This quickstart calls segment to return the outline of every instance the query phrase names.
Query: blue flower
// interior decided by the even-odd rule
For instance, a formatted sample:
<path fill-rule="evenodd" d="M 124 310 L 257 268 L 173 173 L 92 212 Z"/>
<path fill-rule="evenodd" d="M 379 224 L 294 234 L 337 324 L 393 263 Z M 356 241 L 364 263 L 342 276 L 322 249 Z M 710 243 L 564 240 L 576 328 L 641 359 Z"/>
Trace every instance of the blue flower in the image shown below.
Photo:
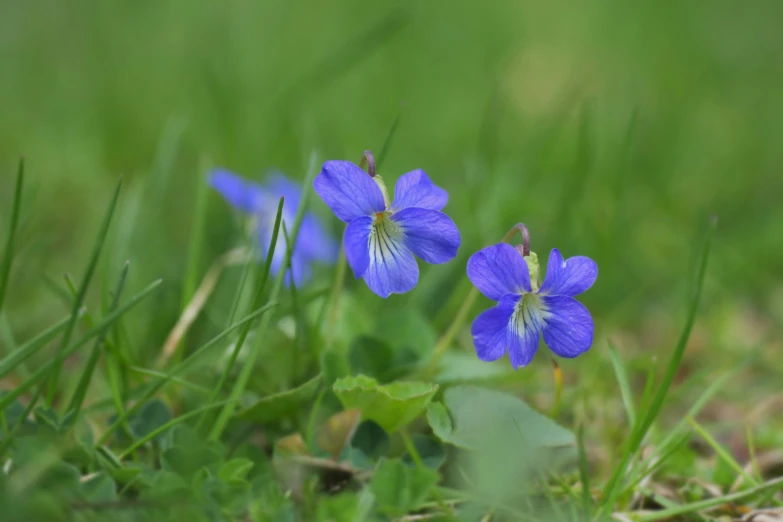
<path fill-rule="evenodd" d="M 394 293 L 409 292 L 418 282 L 419 270 L 414 254 L 428 263 L 439 264 L 455 258 L 460 242 L 460 234 L 454 222 L 440 211 L 447 203 L 448 195 L 445 190 L 433 184 L 422 170 L 415 170 L 400 177 L 396 184 L 394 202 L 390 203 L 386 189 L 380 176 L 370 176 L 353 163 L 346 161 L 327 161 L 314 181 L 314 189 L 338 218 L 347 223 L 343 239 L 343 245 L 348 263 L 356 277 L 362 277 L 373 292 L 384 298 Z"/>
<path fill-rule="evenodd" d="M 564 260 L 557 248 L 550 252 L 544 284 L 538 285 L 538 262 L 534 252 L 525 258 L 518 249 L 508 244 L 502 243 L 482 249 L 469 259 L 467 267 L 468 277 L 485 296 L 497 302 L 496 306 L 481 313 L 472 324 L 472 336 L 478 357 L 484 361 L 495 361 L 508 352 L 512 366 L 516 369 L 528 365 L 537 351 L 541 334 L 551 351 L 562 357 L 573 358 L 589 349 L 593 341 L 594 325 L 589 311 L 573 297 L 589 289 L 596 280 L 598 271 L 596 263 L 587 257 L 579 256 Z"/>
<path fill-rule="evenodd" d="M 265 186 L 244 179 L 226 170 L 217 169 L 211 172 L 209 182 L 211 187 L 218 191 L 233 207 L 253 217 L 254 233 L 258 234 L 259 245 L 264 255 L 271 242 L 280 196 L 285 198 L 281 218 L 290 234 L 301 199 L 301 188 L 281 174 L 273 174 Z M 291 268 L 285 281 L 289 285 L 292 271 L 295 286 L 300 286 L 311 277 L 311 266 L 312 262 L 335 263 L 338 252 L 337 243 L 327 233 L 314 214 L 307 212 L 303 218 L 291 258 Z M 284 263 L 287 246 L 281 225 L 271 265 L 271 274 L 276 275 Z"/>

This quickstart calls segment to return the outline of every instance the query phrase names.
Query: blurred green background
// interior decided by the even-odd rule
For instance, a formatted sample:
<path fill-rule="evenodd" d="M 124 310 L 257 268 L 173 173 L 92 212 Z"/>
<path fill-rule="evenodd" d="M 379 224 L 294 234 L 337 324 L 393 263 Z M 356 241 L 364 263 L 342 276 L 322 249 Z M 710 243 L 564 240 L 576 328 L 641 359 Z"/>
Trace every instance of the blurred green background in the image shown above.
<path fill-rule="evenodd" d="M 464 240 L 457 261 L 423 269 L 419 288 L 382 302 L 359 282 L 348 284 L 363 313 L 382 322 L 384 314 L 405 305 L 421 310 L 443 332 L 470 286 L 463 271 L 469 254 L 497 240 L 517 221 L 531 229 L 533 248 L 544 260 L 555 245 L 567 256 L 586 255 L 599 261 L 599 282 L 582 298 L 597 320 L 595 348 L 583 358 L 564 362 L 567 399 L 577 414 L 619 420 L 622 412 L 605 352 L 610 338 L 638 377 L 656 356 L 665 360 L 683 323 L 700 244 L 712 214 L 720 217 L 701 312 L 683 371 L 700 375 L 694 389 L 751 356 L 750 366 L 722 394 L 727 404 L 746 404 L 776 391 L 781 372 L 783 193 L 783 3 L 772 0 L 743 5 L 726 0 L 683 2 L 564 1 L 328 2 L 166 0 L 125 2 L 3 1 L 0 5 L 0 227 L 6 229 L 17 160 L 24 153 L 28 167 L 19 253 L 8 300 L 4 336 L 30 337 L 67 310 L 45 282 L 69 271 L 79 278 L 119 174 L 125 183 L 108 262 L 114 275 L 124 259 L 131 259 L 131 284 L 137 288 L 160 276 L 165 286 L 155 303 L 133 313 L 134 346 L 141 359 L 152 359 L 178 316 L 197 192 L 209 166 L 222 166 L 258 180 L 272 167 L 302 180 L 311 150 L 322 159 L 358 159 L 365 148 L 378 152 L 401 105 L 400 123 L 381 171 L 387 180 L 419 167 L 451 194 L 446 210 L 460 227 Z M 218 255 L 236 245 L 241 233 L 230 208 L 212 192 L 207 198 L 206 237 L 198 264 L 201 275 Z M 538 356 L 533 368 L 510 377 L 527 394 L 551 388 L 547 357 Z M 316 197 L 314 205 L 338 236 L 342 229 Z M 456 343 L 468 354 L 472 350 L 467 324 Z M 329 286 L 332 276 L 325 270 L 311 287 Z M 214 312 L 231 299 L 209 303 Z M 687 407 L 687 391 L 674 395 Z"/>

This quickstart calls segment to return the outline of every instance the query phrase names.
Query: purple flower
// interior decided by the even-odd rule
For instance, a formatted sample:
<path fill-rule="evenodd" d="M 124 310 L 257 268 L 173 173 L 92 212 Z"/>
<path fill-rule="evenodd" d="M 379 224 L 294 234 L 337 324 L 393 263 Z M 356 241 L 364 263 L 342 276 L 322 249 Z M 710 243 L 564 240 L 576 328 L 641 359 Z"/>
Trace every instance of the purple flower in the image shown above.
<path fill-rule="evenodd" d="M 209 184 L 216 190 L 235 208 L 250 215 L 253 219 L 254 233 L 258 234 L 259 245 L 264 255 L 271 242 L 280 196 L 285 198 L 281 218 L 290 234 L 301 199 L 301 188 L 281 174 L 273 174 L 264 186 L 244 179 L 226 170 L 216 169 L 210 175 Z M 291 268 L 285 282 L 289 285 L 292 271 L 294 284 L 298 287 L 311 277 L 311 266 L 312 262 L 335 263 L 338 252 L 337 244 L 327 233 L 314 214 L 307 212 L 303 218 L 291 258 Z M 271 274 L 276 275 L 284 264 L 287 245 L 281 225 L 271 264 Z"/>
<path fill-rule="evenodd" d="M 460 234 L 452 220 L 440 211 L 447 203 L 448 195 L 445 190 L 433 184 L 422 170 L 415 170 L 400 177 L 396 183 L 394 202 L 390 203 L 386 189 L 380 176 L 372 177 L 349 161 L 327 161 L 314 181 L 314 189 L 338 218 L 347 223 L 343 239 L 347 261 L 356 277 L 362 277 L 373 292 L 384 298 L 393 293 L 409 292 L 418 282 L 419 270 L 414 254 L 428 263 L 439 264 L 455 258 L 460 242 Z"/>
<path fill-rule="evenodd" d="M 543 332 L 544 341 L 555 354 L 567 358 L 576 357 L 590 348 L 593 339 L 594 325 L 589 311 L 573 297 L 590 288 L 596 280 L 598 271 L 596 263 L 587 257 L 577 256 L 564 260 L 557 248 L 550 252 L 544 284 L 538 287 L 538 262 L 534 253 L 525 257 L 513 246 L 503 243 L 482 249 L 469 259 L 467 267 L 468 277 L 485 296 L 497 302 L 496 306 L 481 313 L 473 322 L 471 330 L 477 355 L 483 361 L 496 361 L 508 351 L 512 366 L 516 369 L 528 365 L 537 351 L 540 336 Z"/>

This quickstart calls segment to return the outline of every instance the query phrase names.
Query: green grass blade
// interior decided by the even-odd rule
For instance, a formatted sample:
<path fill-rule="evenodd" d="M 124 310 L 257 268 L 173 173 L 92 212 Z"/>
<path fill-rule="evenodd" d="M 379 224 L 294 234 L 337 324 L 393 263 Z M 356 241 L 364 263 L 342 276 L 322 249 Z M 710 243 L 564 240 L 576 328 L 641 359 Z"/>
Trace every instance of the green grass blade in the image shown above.
<path fill-rule="evenodd" d="M 652 522 L 670 519 L 677 516 L 700 511 L 735 502 L 742 499 L 758 494 L 766 492 L 774 492 L 783 489 L 783 477 L 769 481 L 769 482 L 744 491 L 683 505 L 657 511 L 634 514 L 633 519 L 642 522 Z"/>
<path fill-rule="evenodd" d="M 117 456 L 121 459 L 124 458 L 145 444 L 166 431 L 190 418 L 209 410 L 224 405 L 227 401 L 221 401 L 198 408 L 182 415 L 168 422 L 156 429 L 152 431 L 137 441 L 124 451 Z"/>
<path fill-rule="evenodd" d="M 21 364 L 36 353 L 48 343 L 54 339 L 60 332 L 64 330 L 71 320 L 70 315 L 52 326 L 45 330 L 37 336 L 21 345 L 17 349 L 10 353 L 0 361 L 0 378 L 4 377 L 12 372 Z"/>
<path fill-rule="evenodd" d="M 721 444 L 694 419 L 690 417 L 687 420 L 693 429 L 715 452 L 718 457 L 722 460 L 747 482 L 755 487 L 759 485 L 755 478 L 748 474 L 745 470 Z"/>
<path fill-rule="evenodd" d="M 209 186 L 208 182 L 200 182 L 196 184 L 196 199 L 191 232 L 189 241 L 186 267 L 181 304 L 182 308 L 186 307 L 192 298 L 198 283 L 198 274 L 201 261 L 201 254 L 204 237 L 206 218 L 207 197 Z M 202 172 L 208 169 L 202 167 Z"/>
<path fill-rule="evenodd" d="M 172 382 L 203 394 L 212 394 L 213 389 L 191 382 L 181 378 L 171 376 L 162 372 L 134 366 L 129 366 L 128 369 L 132 372 L 142 375 L 159 379 L 167 379 Z"/>
<path fill-rule="evenodd" d="M 108 332 L 110 325 L 106 325 L 99 333 L 96 339 L 91 353 L 87 363 L 82 373 L 80 380 L 68 406 L 66 411 L 72 411 L 75 419 L 78 415 L 87 393 L 95 368 L 100 357 L 102 344 Z M 129 262 L 126 262 L 122 270 L 114 295 L 113 300 L 109 308 L 108 313 L 114 312 L 119 304 L 119 300 L 124 287 L 129 268 Z"/>
<path fill-rule="evenodd" d="M 0 459 L 4 458 L 6 452 L 13 442 L 16 434 L 18 431 L 24 424 L 25 419 L 28 419 L 31 413 L 37 404 L 41 396 L 44 387 L 39 387 L 26 407 L 22 415 L 17 420 L 14 426 L 10 428 L 10 431 L 0 447 Z"/>
<path fill-rule="evenodd" d="M 702 248 L 694 295 L 688 313 L 685 325 L 665 372 L 663 379 L 652 398 L 650 405 L 644 409 L 645 413 L 633 430 L 619 464 L 615 467 L 612 474 L 603 491 L 603 512 L 605 513 L 611 509 L 618 492 L 621 488 L 622 477 L 631 455 L 637 451 L 649 428 L 661 409 L 681 361 L 698 311 L 710 250 L 716 227 L 717 220 L 713 219 L 710 224 L 705 242 Z"/>
<path fill-rule="evenodd" d="M 609 341 L 609 355 L 620 389 L 622 399 L 626 412 L 630 426 L 633 427 L 636 423 L 636 416 L 628 377 L 624 367 L 617 353 L 615 346 Z"/>
<path fill-rule="evenodd" d="M 264 264 L 260 266 L 256 281 L 258 282 L 251 306 L 251 310 L 258 309 L 262 298 L 264 289 L 268 279 L 282 221 L 282 212 L 284 204 L 284 198 L 280 197 L 271 239 Z M 227 381 L 242 347 L 249 333 L 253 322 L 247 322 L 240 332 L 225 368 L 219 379 L 218 383 L 214 390 L 209 402 L 216 401 Z M 206 420 L 208 415 L 205 415 L 199 420 L 198 427 L 201 428 Z M 288 265 L 285 263 L 280 271 L 281 275 L 286 273 L 285 267 Z"/>
<path fill-rule="evenodd" d="M 110 225 L 117 203 L 122 185 L 122 178 L 120 178 L 100 229 L 91 257 L 84 275 L 72 308 L 71 320 L 64 333 L 51 371 L 47 396 L 47 404 L 51 405 L 56 393 L 62 361 L 65 359 L 61 356 L 70 341 L 78 317 L 78 313 L 84 300 L 91 279 L 96 268 L 101 251 L 107 237 Z"/>
<path fill-rule="evenodd" d="M 126 421 L 128 417 L 136 411 L 162 388 L 166 383 L 171 381 L 173 377 L 183 372 L 210 350 L 215 347 L 228 336 L 231 332 L 262 315 L 276 306 L 277 302 L 271 302 L 258 310 L 249 314 L 241 320 L 221 332 L 197 350 L 189 357 L 177 365 L 163 378 L 158 382 L 148 388 L 146 392 L 141 395 L 132 407 L 121 413 L 112 425 L 108 427 L 102 436 L 97 440 L 96 447 L 102 445 L 120 425 Z"/>
<path fill-rule="evenodd" d="M 259 350 L 251 350 L 229 396 L 229 401 L 221 411 L 210 433 L 210 439 L 217 440 L 222 433 L 232 414 L 236 402 L 245 390 L 254 366 Z M 292 243 L 296 244 L 299 231 L 309 200 L 312 189 L 312 183 L 318 171 L 316 166 L 317 158 L 313 152 L 310 159 L 308 174 L 304 183 L 304 187 L 292 230 Z M 270 294 L 270 301 L 276 301 L 283 285 L 286 273 L 283 269 L 277 275 Z M 258 329 L 259 339 L 262 339 L 270 323 L 271 315 L 265 315 L 262 319 Z M 285 261 L 282 266 L 287 266 L 290 262 L 292 250 L 287 248 Z"/>
<path fill-rule="evenodd" d="M 591 492 L 589 468 L 584 441 L 584 428 L 581 424 L 577 432 L 577 437 L 579 461 L 579 470 L 580 480 L 582 487 L 581 496 L 582 512 L 585 520 L 589 520 L 589 516 L 593 509 Z"/>
<path fill-rule="evenodd" d="M 376 158 L 376 169 L 379 171 L 387 155 L 393 138 L 396 133 L 404 106 L 404 104 L 402 104 L 394 118 L 378 155 Z"/>
<path fill-rule="evenodd" d="M 25 163 L 24 158 L 20 158 L 17 175 L 16 185 L 7 239 L 2 261 L 0 264 L 0 309 L 1 311 L 4 301 L 7 287 L 10 275 L 10 271 L 14 253 L 14 244 L 15 236 L 18 224 L 21 205 L 21 200 L 23 188 L 24 172 Z"/>
<path fill-rule="evenodd" d="M 38 381 L 48 375 L 55 365 L 61 365 L 64 360 L 74 352 L 89 341 L 93 337 L 99 334 L 105 327 L 114 322 L 148 296 L 159 287 L 161 280 L 157 280 L 149 285 L 144 289 L 133 297 L 124 305 L 111 314 L 107 315 L 99 325 L 88 332 L 81 338 L 60 352 L 56 357 L 42 365 L 27 379 L 20 384 L 5 396 L 0 399 L 0 410 L 4 409 L 16 399 L 24 393 Z"/>

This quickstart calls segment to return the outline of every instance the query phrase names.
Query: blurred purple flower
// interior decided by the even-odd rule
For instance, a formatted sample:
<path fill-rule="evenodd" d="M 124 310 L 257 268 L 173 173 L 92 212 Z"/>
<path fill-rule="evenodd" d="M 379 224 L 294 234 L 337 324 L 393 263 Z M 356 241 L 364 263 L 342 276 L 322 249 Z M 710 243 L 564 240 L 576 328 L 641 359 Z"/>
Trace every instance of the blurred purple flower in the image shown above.
<path fill-rule="evenodd" d="M 534 254 L 524 258 L 519 250 L 505 242 L 481 250 L 469 258 L 467 269 L 468 277 L 485 296 L 497 302 L 496 306 L 481 313 L 474 321 L 471 329 L 477 356 L 484 361 L 495 361 L 508 352 L 512 366 L 517 369 L 530 363 L 537 350 L 541 333 L 551 351 L 562 357 L 573 358 L 587 351 L 592 344 L 594 329 L 593 320 L 588 310 L 573 297 L 591 288 L 597 277 L 598 269 L 594 261 L 582 255 L 564 260 L 557 249 L 552 250 L 548 260 L 546 277 L 542 285 L 538 287 L 538 261 Z M 528 266 L 533 268 L 534 273 L 532 278 Z"/>
<path fill-rule="evenodd" d="M 301 199 L 301 188 L 296 184 L 279 173 L 272 174 L 265 186 L 246 180 L 226 170 L 217 169 L 212 171 L 209 180 L 209 185 L 222 195 L 226 201 L 238 210 L 248 214 L 253 218 L 254 233 L 258 234 L 259 245 L 264 255 L 271 241 L 280 197 L 285 197 L 281 219 L 290 233 L 294 224 L 295 218 Z M 300 286 L 311 277 L 311 266 L 312 262 L 335 263 L 338 253 L 338 244 L 328 234 L 314 214 L 305 212 L 291 258 L 291 268 L 286 278 L 286 283 L 290 284 L 292 270 L 295 286 Z M 286 250 L 286 241 L 281 225 L 271 265 L 271 275 L 277 274 L 284 263 Z"/>
<path fill-rule="evenodd" d="M 439 264 L 455 258 L 460 242 L 460 234 L 452 220 L 440 211 L 447 203 L 448 195 L 445 190 L 433 184 L 423 170 L 415 170 L 400 177 L 396 183 L 394 203 L 390 203 L 386 189 L 380 176 L 371 176 L 349 161 L 327 161 L 314 181 L 314 189 L 338 218 L 347 223 L 343 238 L 343 243 L 348 263 L 356 277 L 362 277 L 373 292 L 384 298 L 394 293 L 405 293 L 414 288 L 418 280 L 419 270 L 414 254 L 428 263 Z"/>

